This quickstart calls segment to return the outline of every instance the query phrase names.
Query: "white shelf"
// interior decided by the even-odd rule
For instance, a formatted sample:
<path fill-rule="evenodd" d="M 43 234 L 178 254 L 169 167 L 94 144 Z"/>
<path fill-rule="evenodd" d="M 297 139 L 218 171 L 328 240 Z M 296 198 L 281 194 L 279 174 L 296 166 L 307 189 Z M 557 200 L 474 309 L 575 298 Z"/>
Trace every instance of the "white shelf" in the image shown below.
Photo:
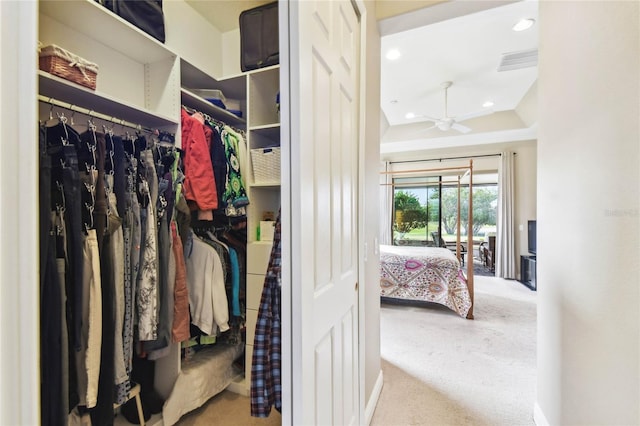
<path fill-rule="evenodd" d="M 103 114 L 119 119 L 135 123 L 148 128 L 159 128 L 174 127 L 178 124 L 177 120 L 158 114 L 143 108 L 136 107 L 107 95 L 100 93 L 40 70 L 38 71 L 39 79 L 39 91 L 40 95 Z"/>
<path fill-rule="evenodd" d="M 40 0 L 40 13 L 50 17 L 55 20 L 84 34 L 88 37 L 121 53 L 140 63 L 151 63 L 177 56 L 173 52 L 160 42 L 146 33 L 110 11 L 93 0 Z"/>
<path fill-rule="evenodd" d="M 274 123 L 272 124 L 268 124 L 253 126 L 251 126 L 249 130 L 256 131 L 264 131 L 268 132 L 272 130 L 276 130 L 279 134 L 280 124 L 281 123 Z"/>
<path fill-rule="evenodd" d="M 280 146 L 280 123 L 276 123 L 270 124 L 249 127 L 250 135 L 250 142 L 251 148 L 263 148 L 276 146 Z"/>
<path fill-rule="evenodd" d="M 247 71 L 246 74 L 250 75 L 252 74 L 256 74 L 263 73 L 274 70 L 278 70 L 279 72 L 280 64 L 270 66 Z"/>
<path fill-rule="evenodd" d="M 255 70 L 248 74 L 249 100 L 249 112 L 250 128 L 256 128 L 269 127 L 279 122 L 278 109 L 276 103 L 277 94 L 279 93 L 279 65 L 276 66 Z"/>
<path fill-rule="evenodd" d="M 217 79 L 210 76 L 185 60 L 181 58 L 180 62 L 181 76 L 181 85 L 187 88 L 210 89 L 220 89 L 225 95 L 225 97 L 232 99 L 246 99 L 246 76 L 242 75 L 230 76 Z"/>
<path fill-rule="evenodd" d="M 279 181 L 277 182 L 257 183 L 253 183 L 249 185 L 252 188 L 276 189 L 280 189 L 280 187 L 281 183 Z"/>
<path fill-rule="evenodd" d="M 209 115 L 213 118 L 220 120 L 230 125 L 237 125 L 242 126 L 246 125 L 246 120 L 245 120 L 226 110 L 215 105 L 210 102 L 186 89 L 182 88 L 181 91 L 182 103 L 187 106 Z"/>

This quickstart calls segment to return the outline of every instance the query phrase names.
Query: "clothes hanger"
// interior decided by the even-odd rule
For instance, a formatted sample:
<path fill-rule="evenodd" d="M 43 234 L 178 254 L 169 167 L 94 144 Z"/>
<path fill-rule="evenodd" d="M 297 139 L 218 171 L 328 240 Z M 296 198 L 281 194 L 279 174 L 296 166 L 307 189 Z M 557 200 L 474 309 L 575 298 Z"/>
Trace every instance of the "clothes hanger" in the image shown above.
<path fill-rule="evenodd" d="M 68 145 L 69 143 L 69 135 L 67 127 L 67 119 L 64 115 L 64 112 L 58 112 L 57 115 L 59 123 L 61 124 L 65 133 L 65 137 L 62 141 L 63 145 Z"/>
<path fill-rule="evenodd" d="M 66 210 L 66 202 L 63 185 L 58 181 L 56 180 L 55 184 L 58 191 L 60 195 L 61 203 L 56 203 L 56 212 L 59 217 L 63 217 Z M 61 224 L 56 222 L 56 235 L 61 235 L 62 229 Z"/>

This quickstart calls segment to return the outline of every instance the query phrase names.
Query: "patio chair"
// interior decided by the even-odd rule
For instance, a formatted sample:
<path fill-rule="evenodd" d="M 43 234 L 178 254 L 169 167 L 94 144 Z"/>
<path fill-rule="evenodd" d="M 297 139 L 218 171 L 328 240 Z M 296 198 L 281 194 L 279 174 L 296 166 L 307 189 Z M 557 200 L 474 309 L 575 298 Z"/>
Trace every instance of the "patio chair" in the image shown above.
<path fill-rule="evenodd" d="M 432 237 L 434 241 L 436 247 L 440 247 L 450 249 L 455 255 L 456 253 L 455 243 L 454 246 L 455 247 L 451 247 L 447 245 L 447 244 L 438 232 L 431 232 Z M 461 266 L 464 266 L 465 259 L 465 249 L 464 245 L 461 244 L 460 249 L 461 247 Z"/>

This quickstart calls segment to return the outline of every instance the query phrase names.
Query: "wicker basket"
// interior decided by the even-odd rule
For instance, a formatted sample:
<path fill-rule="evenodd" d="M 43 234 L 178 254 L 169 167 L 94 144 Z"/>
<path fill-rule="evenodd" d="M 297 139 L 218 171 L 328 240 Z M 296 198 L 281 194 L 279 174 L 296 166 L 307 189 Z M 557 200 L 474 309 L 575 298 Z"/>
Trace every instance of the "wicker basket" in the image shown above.
<path fill-rule="evenodd" d="M 54 45 L 50 45 L 42 48 L 39 53 L 39 68 L 44 71 L 88 88 L 95 90 L 98 70 L 98 65 L 73 54 L 58 46 Z"/>
<path fill-rule="evenodd" d="M 280 183 L 280 147 L 268 147 L 270 148 L 250 149 L 254 178 L 254 182 L 258 184 L 263 183 Z"/>

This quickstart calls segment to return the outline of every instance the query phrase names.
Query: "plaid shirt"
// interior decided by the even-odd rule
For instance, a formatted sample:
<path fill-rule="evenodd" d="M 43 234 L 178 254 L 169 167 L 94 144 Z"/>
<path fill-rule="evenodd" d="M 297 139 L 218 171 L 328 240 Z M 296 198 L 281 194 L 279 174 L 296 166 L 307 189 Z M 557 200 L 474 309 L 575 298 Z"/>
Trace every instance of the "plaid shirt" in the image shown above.
<path fill-rule="evenodd" d="M 252 359 L 251 378 L 251 415 L 255 417 L 269 417 L 272 405 L 280 412 L 282 407 L 281 396 L 281 292 L 280 286 L 281 274 L 281 225 L 279 212 L 275 226 L 274 239 L 271 254 L 263 288 L 256 326 Z"/>

